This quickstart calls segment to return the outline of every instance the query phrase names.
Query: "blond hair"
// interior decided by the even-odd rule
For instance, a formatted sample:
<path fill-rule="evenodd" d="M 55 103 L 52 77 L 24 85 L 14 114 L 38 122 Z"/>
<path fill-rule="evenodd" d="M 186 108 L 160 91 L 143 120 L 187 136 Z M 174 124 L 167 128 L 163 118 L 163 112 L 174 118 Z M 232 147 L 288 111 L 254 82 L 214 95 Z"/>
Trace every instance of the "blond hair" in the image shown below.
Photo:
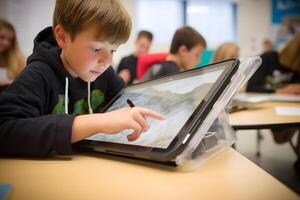
<path fill-rule="evenodd" d="M 7 77 L 10 79 L 15 79 L 18 74 L 22 71 L 25 66 L 25 62 L 24 59 L 21 58 L 22 54 L 18 46 L 18 44 L 15 30 L 13 26 L 7 21 L 1 18 L 0 19 L 0 30 L 5 29 L 6 29 L 12 32 L 13 34 L 13 38 L 10 47 L 2 53 L 1 57 L 0 57 L 3 62 L 3 63 L 7 69 Z"/>
<path fill-rule="evenodd" d="M 98 32 L 96 37 L 100 40 L 106 40 L 113 44 L 119 44 L 123 43 L 127 41 L 130 35 L 131 29 L 131 19 L 124 7 L 119 0 L 56 0 L 56 3 L 53 18 L 53 30 L 57 25 L 61 25 L 70 35 L 73 41 L 76 35 L 76 34 L 86 29 L 91 25 L 96 25 Z"/>
<path fill-rule="evenodd" d="M 300 74 L 300 32 L 297 32 L 293 38 L 288 42 L 279 54 L 279 58 L 280 62 L 283 66 L 288 68 Z"/>
<path fill-rule="evenodd" d="M 213 57 L 212 62 L 217 62 L 229 59 L 234 58 L 237 56 L 236 53 L 239 49 L 239 47 L 235 44 L 231 42 L 228 42 L 224 43 L 218 47 Z"/>

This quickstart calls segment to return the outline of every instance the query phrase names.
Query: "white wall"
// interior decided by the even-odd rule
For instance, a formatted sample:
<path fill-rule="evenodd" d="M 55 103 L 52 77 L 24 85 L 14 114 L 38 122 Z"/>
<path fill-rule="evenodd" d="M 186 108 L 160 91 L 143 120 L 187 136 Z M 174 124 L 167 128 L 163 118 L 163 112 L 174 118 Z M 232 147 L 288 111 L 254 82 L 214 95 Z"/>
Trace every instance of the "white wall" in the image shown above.
<path fill-rule="evenodd" d="M 26 55 L 30 55 L 33 47 L 33 40 L 37 33 L 44 28 L 52 24 L 52 18 L 55 2 L 55 0 L 0 0 L 0 16 L 5 17 L 14 24 L 17 31 L 20 47 Z M 261 51 L 261 44 L 264 39 L 271 36 L 271 0 L 228 0 L 236 2 L 238 6 L 237 21 L 237 31 L 238 43 L 241 48 L 241 56 L 249 56 L 259 54 Z M 122 0 L 123 3 L 133 19 L 133 28 L 131 36 L 128 42 L 120 46 L 115 55 L 113 63 L 115 67 L 118 63 L 120 58 L 133 52 L 134 46 L 134 41 L 136 37 L 135 20 L 136 4 L 136 0 Z M 169 50 L 170 42 L 161 44 L 156 42 L 154 37 L 154 42 L 151 51 L 154 52 L 166 52 Z"/>
<path fill-rule="evenodd" d="M 119 47 L 116 52 L 114 56 L 113 62 L 113 66 L 116 68 L 121 58 L 130 54 L 131 54 L 134 49 L 134 44 L 136 36 L 135 21 L 136 4 L 135 1 L 137 0 L 122 0 L 122 2 L 126 8 L 132 19 L 132 29 L 130 37 L 128 41 L 124 44 Z"/>
<path fill-rule="evenodd" d="M 272 30 L 271 19 L 271 0 L 237 0 L 238 5 L 237 22 L 237 29 L 238 43 L 241 48 L 241 56 L 246 56 L 259 55 L 262 51 L 262 43 L 264 39 L 272 37 L 271 30 Z"/>

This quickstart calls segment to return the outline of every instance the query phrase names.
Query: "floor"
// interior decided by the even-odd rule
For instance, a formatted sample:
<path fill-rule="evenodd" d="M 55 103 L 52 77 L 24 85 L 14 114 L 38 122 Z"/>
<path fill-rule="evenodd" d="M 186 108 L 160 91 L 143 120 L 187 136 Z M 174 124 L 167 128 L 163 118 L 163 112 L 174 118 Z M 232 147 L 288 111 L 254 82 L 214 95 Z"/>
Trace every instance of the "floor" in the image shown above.
<path fill-rule="evenodd" d="M 296 156 L 289 143 L 279 144 L 275 143 L 271 134 L 269 130 L 261 130 L 262 139 L 261 141 L 260 156 L 256 156 L 257 146 L 257 131 L 252 130 L 246 131 L 237 131 L 238 140 L 235 145 L 237 151 L 244 155 L 250 160 L 265 170 L 288 187 L 300 195 L 300 177 L 297 176 L 294 170 L 294 163 L 296 160 Z M 296 137 L 294 134 L 293 141 L 296 141 Z"/>

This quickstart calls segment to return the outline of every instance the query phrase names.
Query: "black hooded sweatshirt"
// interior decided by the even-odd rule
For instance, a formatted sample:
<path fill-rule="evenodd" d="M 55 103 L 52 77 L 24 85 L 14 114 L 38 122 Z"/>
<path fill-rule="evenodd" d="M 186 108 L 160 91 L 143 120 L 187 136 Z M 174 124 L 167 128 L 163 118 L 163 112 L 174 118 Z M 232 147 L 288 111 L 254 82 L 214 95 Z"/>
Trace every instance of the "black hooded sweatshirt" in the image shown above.
<path fill-rule="evenodd" d="M 5 156 L 17 156 L 44 157 L 53 153 L 61 155 L 67 155 L 72 153 L 71 136 L 73 121 L 76 115 L 92 112 L 89 108 L 92 108 L 93 112 L 97 112 L 107 104 L 124 86 L 123 81 L 115 74 L 114 70 L 110 67 L 93 82 L 90 85 L 90 92 L 88 92 L 88 83 L 78 78 L 72 78 L 65 69 L 60 58 L 61 49 L 57 45 L 52 32 L 52 28 L 48 27 L 39 33 L 35 39 L 33 53 L 27 60 L 27 66 L 23 71 L 9 87 L 0 94 L 0 155 Z M 90 104 L 87 100 L 90 93 Z M 64 97 L 68 97 L 66 103 Z"/>

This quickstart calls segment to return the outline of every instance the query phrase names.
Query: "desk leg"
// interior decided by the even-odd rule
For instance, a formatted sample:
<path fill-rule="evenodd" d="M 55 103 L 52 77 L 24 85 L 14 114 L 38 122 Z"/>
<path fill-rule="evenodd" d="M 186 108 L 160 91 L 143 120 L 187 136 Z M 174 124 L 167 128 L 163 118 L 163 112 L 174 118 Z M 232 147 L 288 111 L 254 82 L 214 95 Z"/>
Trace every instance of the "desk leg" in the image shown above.
<path fill-rule="evenodd" d="M 295 171 L 299 178 L 300 178 L 300 129 L 298 129 L 297 134 L 298 132 L 298 137 L 296 147 L 297 161 L 295 163 L 294 168 L 295 166 Z"/>
<path fill-rule="evenodd" d="M 296 153 L 299 160 L 300 157 L 300 129 L 297 130 L 298 136 L 296 147 Z"/>
<path fill-rule="evenodd" d="M 292 138 L 290 138 L 288 142 L 289 142 L 291 146 L 298 158 L 300 158 L 300 130 L 296 130 L 296 137 L 298 137 L 297 140 L 296 144 L 293 144 Z"/>
<path fill-rule="evenodd" d="M 263 137 L 261 133 L 261 130 L 257 130 L 257 136 L 256 141 L 257 147 L 256 156 L 259 157 L 260 157 L 260 147 L 261 139 L 263 139 Z"/>

